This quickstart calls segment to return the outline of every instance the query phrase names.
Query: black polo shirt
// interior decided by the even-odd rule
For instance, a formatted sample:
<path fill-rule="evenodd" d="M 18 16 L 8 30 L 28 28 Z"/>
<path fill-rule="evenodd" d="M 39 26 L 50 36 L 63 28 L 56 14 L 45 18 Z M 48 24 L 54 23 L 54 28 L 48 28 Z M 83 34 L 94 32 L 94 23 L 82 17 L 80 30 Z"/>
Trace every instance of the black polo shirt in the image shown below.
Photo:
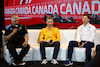
<path fill-rule="evenodd" d="M 8 44 L 11 44 L 20 45 L 25 41 L 24 36 L 24 35 L 28 34 L 26 27 L 22 24 L 19 24 L 18 27 L 17 33 L 16 33 L 12 36 L 10 40 L 8 40 Z M 15 27 L 11 24 L 7 26 L 5 31 L 5 35 L 3 36 L 6 36 L 10 34 L 13 30 Z"/>

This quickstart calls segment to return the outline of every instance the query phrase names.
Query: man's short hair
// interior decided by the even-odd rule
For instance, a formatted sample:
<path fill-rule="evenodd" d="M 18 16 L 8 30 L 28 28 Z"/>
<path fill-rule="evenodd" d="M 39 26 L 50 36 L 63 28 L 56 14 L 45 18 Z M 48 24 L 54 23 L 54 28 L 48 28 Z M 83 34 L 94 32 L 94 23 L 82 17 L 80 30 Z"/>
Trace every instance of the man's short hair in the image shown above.
<path fill-rule="evenodd" d="M 48 17 L 47 16 L 46 21 L 49 19 L 53 19 L 52 20 L 54 19 L 52 17 Z"/>
<path fill-rule="evenodd" d="M 19 18 L 18 15 L 12 15 L 11 17 L 11 21 L 13 21 L 13 19 L 18 18 Z"/>
<path fill-rule="evenodd" d="M 90 18 L 91 17 L 87 14 L 84 14 L 83 16 L 87 16 L 88 18 L 89 20 Z"/>

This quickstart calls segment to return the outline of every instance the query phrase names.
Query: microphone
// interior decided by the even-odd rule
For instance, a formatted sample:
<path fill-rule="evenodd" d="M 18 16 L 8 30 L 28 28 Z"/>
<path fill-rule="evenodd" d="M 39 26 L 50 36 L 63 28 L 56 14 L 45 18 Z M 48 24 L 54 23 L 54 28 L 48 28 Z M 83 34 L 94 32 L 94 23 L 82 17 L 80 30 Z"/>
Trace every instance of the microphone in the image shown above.
<path fill-rule="evenodd" d="M 49 43 L 52 43 L 52 40 L 50 40 Z"/>
<path fill-rule="evenodd" d="M 19 28 L 19 25 L 17 24 L 15 24 L 15 28 Z"/>

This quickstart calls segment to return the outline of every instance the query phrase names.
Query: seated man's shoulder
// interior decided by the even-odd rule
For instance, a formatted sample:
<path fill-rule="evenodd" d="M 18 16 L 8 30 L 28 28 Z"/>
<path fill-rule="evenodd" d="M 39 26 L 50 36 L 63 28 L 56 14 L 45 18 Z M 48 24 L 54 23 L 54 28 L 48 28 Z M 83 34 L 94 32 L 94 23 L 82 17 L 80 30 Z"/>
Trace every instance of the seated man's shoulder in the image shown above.
<path fill-rule="evenodd" d="M 25 25 L 23 24 L 19 24 L 19 27 L 22 27 L 27 29 Z"/>
<path fill-rule="evenodd" d="M 43 28 L 41 29 L 44 30 L 47 28 L 45 27 Z"/>
<path fill-rule="evenodd" d="M 96 27 L 94 25 L 90 24 L 90 27 L 96 29 Z"/>
<path fill-rule="evenodd" d="M 82 30 L 83 26 L 84 25 L 81 25 L 77 27 L 77 30 Z"/>
<path fill-rule="evenodd" d="M 18 24 L 21 26 L 26 26 L 23 24 Z"/>
<path fill-rule="evenodd" d="M 7 26 L 6 27 L 7 30 L 10 26 L 11 28 L 11 24 Z"/>
<path fill-rule="evenodd" d="M 43 27 L 41 31 L 45 31 L 46 30 L 46 26 L 44 29 Z"/>
<path fill-rule="evenodd" d="M 81 26 L 78 26 L 78 28 L 83 27 L 83 25 L 79 25 Z"/>
<path fill-rule="evenodd" d="M 54 27 L 54 29 L 58 29 L 60 28 Z"/>

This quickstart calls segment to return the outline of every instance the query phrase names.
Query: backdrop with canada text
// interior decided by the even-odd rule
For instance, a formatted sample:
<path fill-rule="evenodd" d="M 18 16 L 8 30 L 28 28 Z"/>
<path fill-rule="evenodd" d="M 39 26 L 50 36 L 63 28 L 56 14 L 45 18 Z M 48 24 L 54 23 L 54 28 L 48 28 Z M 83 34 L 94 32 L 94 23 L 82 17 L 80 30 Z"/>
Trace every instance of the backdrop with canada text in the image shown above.
<path fill-rule="evenodd" d="M 16 14 L 19 16 L 20 21 L 19 21 L 20 23 L 25 25 L 29 28 L 42 28 L 46 26 L 46 17 L 51 16 L 53 17 L 54 22 L 54 26 L 59 28 L 62 29 L 75 29 L 80 25 L 82 24 L 82 15 L 85 13 L 89 14 L 91 19 L 90 23 L 94 25 L 95 26 L 97 27 L 95 28 L 100 28 L 100 0 L 6 0 L 4 1 L 4 5 L 5 21 L 5 26 L 9 25 L 10 23 L 11 25 L 11 21 L 10 19 L 11 15 Z"/>

